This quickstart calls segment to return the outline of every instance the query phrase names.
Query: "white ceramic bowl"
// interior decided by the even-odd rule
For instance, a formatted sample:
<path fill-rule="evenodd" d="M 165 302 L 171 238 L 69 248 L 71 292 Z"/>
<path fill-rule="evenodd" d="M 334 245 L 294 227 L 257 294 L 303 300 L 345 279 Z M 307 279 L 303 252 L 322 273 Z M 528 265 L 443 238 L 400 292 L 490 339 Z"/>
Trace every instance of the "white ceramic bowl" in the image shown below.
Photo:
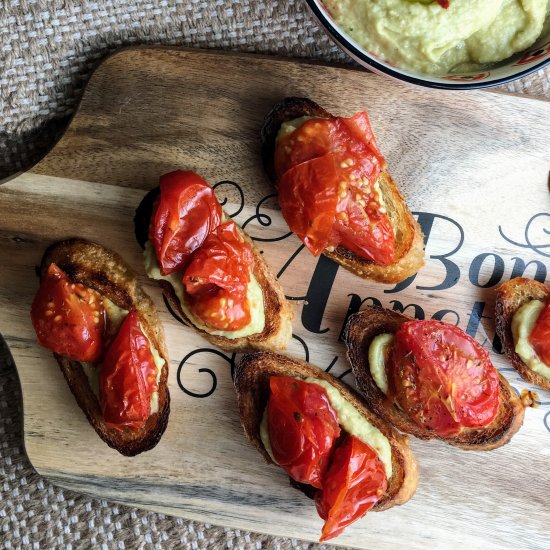
<path fill-rule="evenodd" d="M 516 55 L 506 60 L 495 64 L 484 72 L 474 73 L 455 74 L 444 76 L 435 76 L 403 69 L 388 63 L 363 48 L 348 35 L 334 20 L 321 0 L 306 0 L 319 22 L 338 46 L 360 64 L 380 74 L 421 86 L 444 89 L 473 89 L 489 87 L 503 84 L 527 75 L 545 66 L 550 64 L 550 30 L 543 34 L 536 43 L 527 50 Z"/>

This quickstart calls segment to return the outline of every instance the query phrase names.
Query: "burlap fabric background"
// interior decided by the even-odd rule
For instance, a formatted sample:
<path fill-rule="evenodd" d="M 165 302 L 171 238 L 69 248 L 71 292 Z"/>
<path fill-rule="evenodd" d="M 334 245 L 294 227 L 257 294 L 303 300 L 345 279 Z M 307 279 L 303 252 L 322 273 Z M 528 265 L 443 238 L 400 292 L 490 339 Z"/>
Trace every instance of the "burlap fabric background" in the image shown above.
<path fill-rule="evenodd" d="M 0 179 L 33 163 L 48 148 L 63 129 L 93 68 L 111 51 L 131 44 L 161 44 L 237 50 L 347 62 L 346 57 L 337 50 L 318 27 L 305 5 L 299 0 L 277 0 L 265 2 L 221 0 L 132 1 L 8 0 L 0 8 Z M 185 521 L 112 504 L 58 489 L 34 473 L 23 451 L 20 392 L 14 368 L 4 347 L 0 352 L 0 546 L 4 548 L 162 548 L 177 547 L 200 548 L 307 548 L 320 546 L 289 539 L 269 537 Z M 501 88 L 505 91 L 550 97 L 550 69 Z"/>

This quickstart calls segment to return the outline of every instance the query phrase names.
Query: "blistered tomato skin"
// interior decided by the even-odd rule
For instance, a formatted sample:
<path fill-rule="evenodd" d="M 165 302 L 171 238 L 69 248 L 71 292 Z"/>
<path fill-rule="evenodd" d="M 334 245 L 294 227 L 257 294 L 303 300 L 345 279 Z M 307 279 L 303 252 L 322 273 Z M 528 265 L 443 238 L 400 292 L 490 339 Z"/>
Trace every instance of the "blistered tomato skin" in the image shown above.
<path fill-rule="evenodd" d="M 390 392 L 409 417 L 419 425 L 444 437 L 455 435 L 465 428 L 481 428 L 490 424 L 497 415 L 500 401 L 498 373 L 492 364 L 486 351 L 472 338 L 455 326 L 437 321 L 423 321 L 405 322 L 395 334 L 389 360 L 386 365 Z"/>
<path fill-rule="evenodd" d="M 312 119 L 305 122 L 296 130 L 278 141 L 275 152 L 275 169 L 278 179 L 292 167 L 323 156 L 329 152 L 342 153 L 348 153 L 354 156 L 362 157 L 361 174 L 369 179 L 369 183 L 374 184 L 378 177 L 381 169 L 385 164 L 385 160 L 378 148 L 375 140 L 367 113 L 361 112 L 349 118 L 335 117 L 328 119 Z M 349 175 L 358 175 L 358 168 L 351 164 L 343 167 Z"/>
<path fill-rule="evenodd" d="M 142 330 L 137 312 L 132 309 L 124 320 L 117 335 L 107 350 L 100 372 L 100 404 L 107 427 L 122 430 L 126 428 L 137 430 L 144 426 L 151 413 L 150 403 L 152 394 L 159 389 L 156 381 L 157 371 L 149 341 Z"/>
<path fill-rule="evenodd" d="M 327 247 L 343 246 L 354 253 L 379 265 L 390 265 L 395 259 L 395 238 L 388 215 L 380 199 L 380 190 L 375 185 L 385 162 L 376 145 L 367 114 L 359 113 L 350 118 L 312 119 L 278 142 L 275 153 L 275 167 L 279 182 L 279 200 L 282 212 L 289 226 L 302 240 L 314 255 L 318 255 Z"/>
<path fill-rule="evenodd" d="M 106 322 L 105 312 L 101 296 L 93 290 L 81 284 L 72 282 L 67 276 L 56 264 L 51 263 L 31 306 L 31 320 L 40 344 L 58 354 L 73 360 L 85 362 L 98 362 L 104 353 L 104 334 Z"/>
<path fill-rule="evenodd" d="M 550 367 L 550 300 L 549 300 L 538 316 L 535 326 L 529 337 L 529 342 L 530 342 L 541 361 Z"/>
<path fill-rule="evenodd" d="M 336 214 L 339 201 L 338 189 L 333 183 L 338 176 L 335 160 L 331 154 L 297 165 L 286 171 L 279 181 L 279 201 L 283 216 L 291 229 L 304 243 L 309 250 L 317 256 L 328 246 L 335 243 L 333 228 L 336 222 Z"/>
<path fill-rule="evenodd" d="M 215 330 L 236 331 L 246 326 L 251 322 L 250 305 L 247 298 L 247 292 L 251 270 L 254 264 L 254 255 L 250 244 L 245 240 L 234 222 L 230 221 L 219 226 L 208 235 L 202 247 L 196 251 L 190 263 L 184 271 L 183 283 L 188 294 L 189 305 L 194 314 L 208 327 Z"/>
<path fill-rule="evenodd" d="M 270 395 L 267 408 L 269 436 L 273 454 L 276 461 L 295 481 L 308 484 L 320 489 L 323 476 L 328 466 L 330 455 L 334 444 L 340 433 L 337 417 L 329 401 L 326 391 L 320 386 L 288 377 L 270 377 Z"/>
<path fill-rule="evenodd" d="M 322 490 L 316 494 L 315 499 L 317 510 L 321 518 L 325 520 L 320 541 L 325 541 L 337 536 L 349 525 L 366 514 L 380 499 L 387 490 L 387 479 L 383 463 L 373 449 L 352 435 L 347 435 L 341 444 L 336 447 L 329 467 L 323 479 Z"/>
<path fill-rule="evenodd" d="M 209 234 L 221 223 L 222 211 L 211 186 L 194 172 L 178 170 L 164 175 L 160 178 L 160 195 L 154 205 L 149 230 L 149 237 L 154 249 L 161 273 L 166 275 L 182 269 L 190 259 L 192 253 L 202 245 Z"/>

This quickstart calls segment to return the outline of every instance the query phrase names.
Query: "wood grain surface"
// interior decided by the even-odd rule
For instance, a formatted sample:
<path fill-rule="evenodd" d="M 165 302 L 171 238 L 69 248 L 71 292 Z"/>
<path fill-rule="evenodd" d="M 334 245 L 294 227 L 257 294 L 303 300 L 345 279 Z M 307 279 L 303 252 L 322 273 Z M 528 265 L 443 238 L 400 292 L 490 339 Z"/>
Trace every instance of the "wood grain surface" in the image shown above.
<path fill-rule="evenodd" d="M 14 356 L 22 387 L 26 452 L 37 471 L 63 487 L 183 517 L 262 532 L 317 541 L 322 523 L 310 501 L 290 487 L 281 469 L 267 465 L 243 437 L 236 410 L 230 369 L 234 357 L 215 349 L 171 316 L 158 289 L 145 278 L 140 250 L 133 236 L 132 213 L 146 191 L 157 184 L 159 174 L 178 167 L 196 170 L 212 183 L 231 180 L 217 189 L 220 199 L 229 198 L 225 208 L 250 230 L 295 306 L 294 335 L 288 354 L 308 360 L 352 383 L 339 334 L 349 312 L 375 302 L 420 317 L 436 317 L 460 324 L 488 348 L 494 362 L 518 391 L 527 388 L 537 390 L 539 408 L 527 410 L 525 426 L 507 447 L 488 453 L 464 452 L 437 442 L 410 441 L 422 469 L 417 494 L 408 504 L 379 514 L 371 513 L 348 529 L 335 542 L 363 548 L 453 548 L 459 546 L 493 548 L 544 548 L 550 545 L 547 523 L 550 488 L 550 394 L 525 385 L 494 346 L 493 293 L 498 283 L 522 272 L 548 282 L 550 265 L 550 198 L 548 186 L 550 163 L 550 103 L 484 92 L 445 92 L 406 87 L 364 72 L 261 57 L 179 50 L 137 49 L 114 55 L 97 70 L 67 133 L 40 164 L 0 186 L 0 329 Z M 34 270 L 46 246 L 57 239 L 76 235 L 95 240 L 118 251 L 140 275 L 140 280 L 155 301 L 165 327 L 170 358 L 171 415 L 167 431 L 156 449 L 131 459 L 120 456 L 99 439 L 78 408 L 51 354 L 36 344 L 28 312 L 38 283 Z M 307 95 L 335 113 L 347 115 L 368 108 L 377 138 L 392 173 L 427 234 L 427 264 L 415 278 L 397 287 L 360 280 L 328 260 L 312 258 L 289 232 L 272 198 L 264 200 L 272 191 L 261 168 L 258 132 L 267 109 L 286 95 Z"/>

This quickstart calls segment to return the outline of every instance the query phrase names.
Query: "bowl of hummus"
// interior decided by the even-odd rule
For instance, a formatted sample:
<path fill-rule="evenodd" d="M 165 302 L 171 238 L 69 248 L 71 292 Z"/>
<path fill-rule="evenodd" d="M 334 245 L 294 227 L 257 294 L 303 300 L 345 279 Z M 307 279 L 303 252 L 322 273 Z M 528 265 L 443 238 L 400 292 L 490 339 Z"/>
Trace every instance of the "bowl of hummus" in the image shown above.
<path fill-rule="evenodd" d="M 498 85 L 531 73 L 550 63 L 550 0 L 306 0 L 319 21 L 337 44 L 359 63 L 377 72 L 416 84 L 441 88 L 478 88 Z"/>

